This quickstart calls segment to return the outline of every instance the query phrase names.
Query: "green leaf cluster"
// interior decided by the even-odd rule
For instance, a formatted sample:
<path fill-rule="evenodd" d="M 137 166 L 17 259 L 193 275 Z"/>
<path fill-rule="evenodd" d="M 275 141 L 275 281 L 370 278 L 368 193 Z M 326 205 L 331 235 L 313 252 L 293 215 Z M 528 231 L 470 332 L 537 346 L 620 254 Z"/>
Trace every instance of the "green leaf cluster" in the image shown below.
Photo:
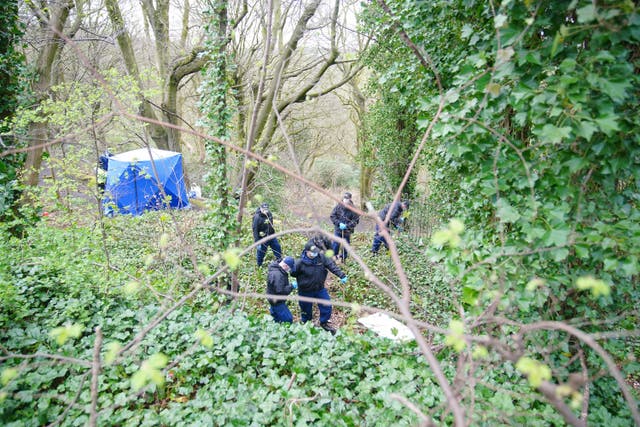
<path fill-rule="evenodd" d="M 365 23 L 375 36 L 377 52 L 384 61 L 367 63 L 374 69 L 372 86 L 402 84 L 401 99 L 411 100 L 402 112 L 416 116 L 415 126 L 423 132 L 431 130 L 420 161 L 429 177 L 420 191 L 428 194 L 439 218 L 456 218 L 464 223 L 464 234 L 455 234 L 449 226 L 436 232 L 426 253 L 437 266 L 430 281 L 443 281 L 459 291 L 461 308 L 469 322 L 484 325 L 469 333 L 486 335 L 509 346 L 509 329 L 486 319 L 487 313 L 518 325 L 542 321 L 577 322 L 586 333 L 637 331 L 638 312 L 634 302 L 640 295 L 638 283 L 640 174 L 638 53 L 640 49 L 640 16 L 633 2 L 548 1 L 488 3 L 474 0 L 447 2 L 385 2 L 393 14 L 384 14 L 375 3 L 366 8 Z M 542 331 L 525 335 L 523 349 L 544 355 L 549 372 L 523 364 L 517 369 L 535 383 L 542 378 L 561 383 L 581 367 L 570 356 L 584 350 L 589 356 L 588 370 L 593 375 L 605 366 L 584 344 L 557 331 Z M 617 389 L 610 381 L 594 380 L 590 408 L 597 402 L 605 413 L 618 414 L 626 411 Z M 637 353 L 637 343 L 629 339 L 610 339 L 602 344 L 627 372 L 637 372 L 639 366 L 629 354 Z M 381 96 L 379 108 L 401 108 L 400 96 L 390 99 Z M 420 51 L 420 58 L 401 41 L 401 30 Z M 371 127 L 372 139 L 385 137 L 389 130 Z M 460 341 L 449 338 L 451 346 Z M 601 419 L 596 409 L 592 416 Z M 499 371 L 505 366 L 491 366 Z"/>

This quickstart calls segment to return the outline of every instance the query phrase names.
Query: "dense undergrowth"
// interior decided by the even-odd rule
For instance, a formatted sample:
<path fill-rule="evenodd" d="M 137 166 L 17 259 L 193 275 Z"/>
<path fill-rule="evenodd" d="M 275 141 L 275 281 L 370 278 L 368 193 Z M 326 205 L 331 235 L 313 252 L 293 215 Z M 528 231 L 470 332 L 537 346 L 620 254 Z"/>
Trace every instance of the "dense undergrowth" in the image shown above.
<path fill-rule="evenodd" d="M 202 289 L 182 306 L 175 303 L 198 283 L 185 246 L 174 243 L 177 236 L 162 213 L 150 213 L 138 218 L 123 217 L 106 221 L 107 240 L 97 227 L 57 227 L 43 222 L 30 230 L 25 239 L 10 238 L 6 233 L 0 244 L 2 379 L 0 421 L 5 425 L 85 425 L 89 419 L 91 365 L 98 326 L 104 339 L 101 351 L 103 364 L 97 385 L 99 425 L 415 425 L 421 418 L 406 405 L 408 401 L 444 422 L 450 422 L 441 391 L 415 343 L 398 343 L 377 337 L 357 327 L 354 313 L 340 307 L 347 319 L 335 337 L 309 324 L 285 326 L 272 323 L 263 298 L 239 297 L 232 303 L 211 289 Z M 498 371 L 487 371 L 475 389 L 477 394 L 473 417 L 477 425 L 524 423 L 531 425 L 562 425 L 561 417 L 548 406 L 536 400 L 528 384 L 512 365 Z M 450 292 L 431 282 L 426 256 L 410 251 L 409 275 L 417 294 L 414 304 L 417 318 L 444 325 L 451 315 Z M 351 279 L 346 286 L 332 288 L 333 299 L 391 309 L 389 301 L 359 274 L 352 262 L 345 267 Z M 264 271 L 255 268 L 251 252 L 238 269 L 242 292 L 264 292 Z M 187 239 L 201 267 L 216 268 L 216 251 L 199 238 L 198 227 L 192 227 Z M 370 260 L 378 275 L 392 279 L 390 259 L 384 256 Z M 450 381 L 454 381 L 455 367 L 449 350 L 440 352 L 441 363 Z M 625 410 L 619 398 L 602 406 L 602 418 Z M 291 235 L 282 240 L 292 252 L 306 237 Z M 169 314 L 139 340 L 137 334 L 162 314 Z M 179 212 L 181 223 L 193 221 L 194 212 Z M 361 235 L 354 243 L 355 247 L 368 245 L 369 236 Z M 624 425 L 624 418 L 612 418 L 611 425 Z"/>
<path fill-rule="evenodd" d="M 191 300 L 176 309 L 131 350 L 101 371 L 99 394 L 100 423 L 106 425 L 246 424 L 279 425 L 314 423 L 351 425 L 376 424 L 413 425 L 417 416 L 392 397 L 393 392 L 426 406 L 436 406 L 442 397 L 414 344 L 398 344 L 364 333 L 351 321 L 336 338 L 310 325 L 280 326 L 270 321 L 264 299 L 239 297 L 233 305 L 213 291 L 204 288 Z M 138 218 L 118 218 L 105 222 L 106 239 L 97 227 L 62 227 L 42 222 L 21 240 L 5 234 L 1 248 L 2 308 L 0 315 L 0 333 L 3 349 L 3 384 L 0 420 L 7 425 L 44 425 L 61 419 L 64 425 L 83 425 L 89 419 L 86 408 L 90 401 L 88 364 L 92 358 L 96 327 L 100 327 L 104 338 L 103 356 L 134 339 L 137 333 L 198 283 L 185 246 L 180 245 L 166 215 L 153 213 Z M 348 265 L 352 279 L 348 288 L 335 289 L 334 298 L 390 308 L 389 303 L 358 276 L 355 265 Z M 132 387 L 132 378 L 150 356 L 163 353 L 170 363 L 162 370 L 163 386 L 151 383 L 139 391 Z M 242 292 L 264 292 L 264 270 L 254 267 L 253 253 L 247 254 L 239 270 Z M 200 240 L 198 227 L 191 228 L 188 244 L 202 268 L 216 269 L 216 251 Z M 51 332 L 66 325 L 79 325 L 79 336 L 59 342 Z M 305 236 L 292 235 L 283 237 L 283 244 L 290 252 L 304 244 Z M 205 331 L 213 341 L 206 346 L 198 344 L 197 331 Z M 179 212 L 181 224 L 189 223 L 197 213 Z M 362 244 L 368 244 L 368 236 L 361 236 Z M 43 355 L 32 359 L 23 355 Z"/>

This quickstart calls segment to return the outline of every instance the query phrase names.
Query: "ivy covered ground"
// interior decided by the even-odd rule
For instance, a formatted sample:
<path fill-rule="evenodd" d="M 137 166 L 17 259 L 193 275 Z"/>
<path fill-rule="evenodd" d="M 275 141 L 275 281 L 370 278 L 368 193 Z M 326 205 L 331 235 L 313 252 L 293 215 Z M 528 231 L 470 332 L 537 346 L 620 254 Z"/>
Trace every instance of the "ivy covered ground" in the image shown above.
<path fill-rule="evenodd" d="M 182 425 L 417 425 L 423 418 L 417 411 L 427 411 L 445 424 L 450 422 L 443 395 L 423 355 L 414 342 L 399 344 L 358 328 L 354 313 L 347 308 L 335 308 L 343 324 L 335 337 L 310 324 L 277 325 L 271 321 L 263 298 L 240 297 L 233 301 L 209 288 L 196 289 L 198 273 L 188 265 L 185 247 L 175 243 L 171 224 L 163 213 L 150 213 L 138 218 L 115 218 L 104 223 L 109 237 L 105 240 L 99 227 L 63 226 L 52 218 L 29 229 L 26 239 L 14 239 L 5 233 L 0 241 L 0 291 L 2 295 L 0 318 L 2 377 L 0 421 L 3 425 L 34 426 L 56 423 L 67 425 Z M 562 417 L 535 397 L 527 380 L 511 365 L 500 371 L 485 371 L 475 389 L 474 425 L 563 425 Z M 442 287 L 438 297 L 430 294 L 439 287 L 435 283 L 416 300 L 416 311 L 432 322 L 445 323 L 450 316 L 452 295 Z M 391 308 L 350 265 L 350 288 L 334 288 L 333 297 L 339 299 Z M 238 269 L 243 292 L 262 292 L 264 272 L 253 267 L 253 254 L 248 254 Z M 595 413 L 594 421 L 609 419 L 611 425 L 628 425 L 624 415 L 624 402 L 615 397 Z M 189 239 L 198 254 L 201 270 L 215 269 L 216 255 L 207 252 L 198 227 L 192 227 Z M 442 339 L 434 336 L 432 340 L 449 381 L 455 381 L 454 352 L 442 346 Z M 414 264 L 407 272 L 416 281 L 427 274 Z M 190 224 L 197 212 L 179 212 L 182 224 Z M 383 257 L 374 264 L 381 274 L 390 260 Z M 295 245 L 303 236 L 284 237 L 288 245 Z M 99 373 L 92 374 L 92 363 L 102 362 Z M 605 381 L 605 391 L 614 386 Z M 181 303 L 186 294 L 194 296 Z"/>

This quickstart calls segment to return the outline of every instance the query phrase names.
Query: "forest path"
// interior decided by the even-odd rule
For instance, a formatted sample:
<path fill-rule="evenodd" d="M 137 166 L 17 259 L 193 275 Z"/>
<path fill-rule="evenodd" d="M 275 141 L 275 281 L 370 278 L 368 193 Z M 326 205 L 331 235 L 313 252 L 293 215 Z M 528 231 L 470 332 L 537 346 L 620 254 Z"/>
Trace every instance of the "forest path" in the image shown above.
<path fill-rule="evenodd" d="M 332 230 L 333 226 L 330 219 L 330 215 L 337 202 L 334 200 L 322 194 L 318 194 L 315 190 L 307 190 L 303 187 L 296 187 L 295 185 L 290 187 L 291 191 L 287 197 L 288 203 L 286 207 L 282 205 L 282 210 L 287 209 L 287 215 L 283 215 L 283 228 L 293 228 L 317 226 Z M 360 220 L 355 232 L 373 233 L 374 228 L 374 221 L 364 216 Z M 328 191 L 340 198 L 346 191 L 352 192 L 354 204 L 359 207 L 360 199 L 359 192 L 355 189 L 336 188 Z"/>

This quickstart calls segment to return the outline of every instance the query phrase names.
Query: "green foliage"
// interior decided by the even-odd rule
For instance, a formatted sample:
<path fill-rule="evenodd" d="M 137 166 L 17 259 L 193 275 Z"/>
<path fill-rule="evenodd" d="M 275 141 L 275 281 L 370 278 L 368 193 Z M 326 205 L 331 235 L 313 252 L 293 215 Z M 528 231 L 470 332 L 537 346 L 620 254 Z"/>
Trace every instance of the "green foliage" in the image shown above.
<path fill-rule="evenodd" d="M 18 174 L 24 162 L 25 158 L 25 154 L 17 154 L 4 157 L 0 163 L 0 221 L 8 225 L 13 234 L 17 235 L 21 234 L 24 224 L 33 220 L 33 216 L 28 214 L 24 209 L 22 213 L 17 205 L 16 206 L 22 192 Z"/>
<path fill-rule="evenodd" d="M 116 114 L 119 110 L 131 114 L 137 113 L 141 96 L 140 89 L 132 77 L 121 74 L 118 70 L 111 68 L 102 71 L 102 79 L 87 82 L 77 81 L 62 83 L 51 88 L 51 97 L 44 100 L 34 108 L 22 108 L 17 110 L 12 125 L 15 132 L 24 133 L 32 123 L 46 123 L 52 135 L 74 134 L 91 126 L 100 126 L 108 130 L 106 133 L 112 146 L 118 146 L 127 142 L 130 137 L 130 133 L 124 133 L 123 129 L 141 128 L 142 124 L 125 118 Z M 92 133 L 84 131 L 74 137 L 84 142 L 91 141 Z"/>
<path fill-rule="evenodd" d="M 473 7 L 468 2 L 462 7 L 456 2 L 415 2 L 393 1 L 385 3 L 390 7 L 391 16 L 374 3 L 365 9 L 361 17 L 361 25 L 376 36 L 376 42 L 364 60 L 374 73 L 369 82 L 369 90 L 377 101 L 369 110 L 365 119 L 366 143 L 359 154 L 367 165 L 376 168 L 376 192 L 383 196 L 396 191 L 404 176 L 422 137 L 420 114 L 423 95 L 437 88 L 437 81 L 432 71 L 422 66 L 411 50 L 398 35 L 399 30 L 404 31 L 419 48 L 427 45 L 428 51 L 421 50 L 425 59 L 440 73 L 450 73 L 448 69 L 442 69 L 443 65 L 455 62 L 462 49 L 462 45 L 451 43 L 451 35 L 469 21 L 465 8 Z M 403 192 L 405 196 L 411 198 L 416 195 L 416 170 L 414 170 Z"/>
<path fill-rule="evenodd" d="M 637 330 L 638 269 L 640 225 L 638 212 L 639 185 L 638 52 L 640 48 L 640 18 L 633 2 L 593 2 L 583 1 L 502 2 L 498 4 L 476 1 L 436 2 L 387 1 L 393 18 L 373 6 L 366 9 L 380 49 L 389 51 L 386 61 L 375 68 L 375 84 L 396 84 L 402 99 L 412 100 L 405 111 L 414 115 L 421 133 L 434 124 L 422 160 L 429 173 L 428 192 L 440 218 L 457 218 L 465 224 L 464 233 L 454 233 L 450 226 L 434 234 L 429 257 L 441 270 L 432 277 L 434 281 L 444 280 L 460 290 L 460 306 L 469 322 L 482 325 L 475 331 L 510 345 L 493 316 L 519 325 L 541 321 L 577 322 L 585 333 Z M 525 365 L 523 374 L 562 383 L 581 366 L 569 357 L 582 350 L 589 354 L 588 370 L 591 376 L 606 366 L 584 344 L 557 331 L 524 334 L 524 354 L 543 354 L 551 373 Z M 605 410 L 594 409 L 589 419 L 603 420 L 604 413 L 626 413 L 616 386 L 610 381 L 596 381 L 597 392 L 590 395 L 590 409 L 597 401 Z M 627 354 L 638 349 L 632 340 L 612 339 L 602 343 L 625 370 L 637 373 L 638 366 Z M 420 60 L 404 46 L 397 49 L 399 28 L 405 31 L 432 69 L 415 70 Z M 398 100 L 380 98 L 391 108 L 398 108 Z M 389 130 L 371 128 L 382 138 Z M 431 71 L 433 79 L 419 80 Z"/>
<path fill-rule="evenodd" d="M 24 28 L 18 17 L 18 3 L 9 1 L 0 3 L 0 97 L 2 101 L 0 107 L 0 152 L 12 148 L 21 148 L 21 144 L 14 135 L 9 134 L 11 121 L 16 110 L 21 104 L 25 104 L 30 94 L 26 82 L 27 72 L 24 55 L 21 51 L 21 39 L 23 35 Z M 24 163 L 25 154 L 14 154 L 12 155 L 4 156 L 0 162 L 0 222 L 11 223 L 11 230 L 13 234 L 19 235 L 22 231 L 22 225 L 33 218 L 25 212 L 20 212 L 16 204 L 21 194 L 18 172 Z"/>
<path fill-rule="evenodd" d="M 307 325 L 281 326 L 265 315 L 254 317 L 224 309 L 208 312 L 191 305 L 182 306 L 172 313 L 143 339 L 136 353 L 125 353 L 120 359 L 113 357 L 135 333 L 158 314 L 158 306 L 117 293 L 117 285 L 124 277 L 112 278 L 109 285 L 103 281 L 109 276 L 88 268 L 93 262 L 102 261 L 98 239 L 88 230 L 57 230 L 43 225 L 30 233 L 30 244 L 12 238 L 11 251 L 19 249 L 20 257 L 2 269 L 13 269 L 10 281 L 1 283 L 17 288 L 13 303 L 3 298 L 1 335 L 4 347 L 14 353 L 30 352 L 55 353 L 58 345 L 65 356 L 90 360 L 94 339 L 90 332 L 99 324 L 105 337 L 104 360 L 100 384 L 100 420 L 114 425 L 158 423 L 170 424 L 195 422 L 206 412 L 214 424 L 232 423 L 286 425 L 290 422 L 336 422 L 351 425 L 364 421 L 398 425 L 413 425 L 416 421 L 415 414 L 389 397 L 392 393 L 401 393 L 410 400 L 433 406 L 443 399 L 422 359 L 415 357 L 415 347 L 365 335 L 343 335 L 336 339 L 320 329 Z M 62 425 L 70 425 L 85 420 L 89 396 L 87 382 L 83 380 L 87 368 L 78 365 L 35 361 L 25 364 L 18 357 L 7 359 L 2 375 L 4 401 L 0 409 L 0 421 L 30 425 L 54 422 L 66 408 L 60 397 L 71 399 L 79 392 L 77 404 L 68 409 Z M 215 296 L 204 290 L 199 298 L 210 305 Z M 85 247 L 82 260 L 72 255 L 79 247 Z M 47 243 L 37 232 L 48 233 Z M 50 334 L 59 340 L 57 344 L 48 338 Z M 86 327 L 70 326 L 81 321 Z M 19 274 L 28 268 L 28 275 Z"/>
<path fill-rule="evenodd" d="M 394 193 L 401 183 L 407 170 L 414 151 L 419 141 L 415 115 L 407 112 L 406 100 L 403 102 L 396 99 L 399 95 L 386 92 L 388 88 L 384 85 L 380 89 L 373 90 L 376 96 L 381 98 L 366 116 L 365 123 L 365 132 L 367 137 L 359 153 L 364 165 L 375 169 L 374 193 L 387 199 L 389 193 Z M 403 190 L 404 197 L 410 197 L 414 194 L 415 178 L 414 172 Z"/>
<path fill-rule="evenodd" d="M 199 89 L 200 95 L 199 107 L 203 115 L 201 122 L 209 130 L 211 135 L 224 140 L 229 140 L 232 111 L 228 103 L 230 88 L 227 76 L 227 55 L 225 50 L 228 42 L 226 13 L 221 13 L 226 10 L 225 1 L 213 0 L 207 4 L 204 14 L 206 20 L 205 31 L 205 54 L 208 60 L 202 72 L 203 79 Z M 205 144 L 209 165 L 205 179 L 206 184 L 205 191 L 209 194 L 210 204 L 209 223 L 211 244 L 225 248 L 237 242 L 237 225 L 234 221 L 237 205 L 234 199 L 229 182 L 227 167 L 227 156 L 226 147 L 213 140 L 207 139 Z"/>
<path fill-rule="evenodd" d="M 548 366 L 528 357 L 521 357 L 516 364 L 516 369 L 526 375 L 532 387 L 539 387 L 543 381 L 547 381 L 551 379 L 551 371 Z"/>
<path fill-rule="evenodd" d="M 24 27 L 19 18 L 18 12 L 18 3 L 10 1 L 5 1 L 0 4 L 0 57 L 0 97 L 3 101 L 0 107 L 0 122 L 10 118 L 20 104 L 22 98 L 29 93 L 26 89 L 25 78 L 26 74 L 25 59 L 24 55 L 21 50 L 21 41 L 24 31 Z M 7 129 L 3 122 L 0 126 L 0 133 L 4 133 Z"/>

